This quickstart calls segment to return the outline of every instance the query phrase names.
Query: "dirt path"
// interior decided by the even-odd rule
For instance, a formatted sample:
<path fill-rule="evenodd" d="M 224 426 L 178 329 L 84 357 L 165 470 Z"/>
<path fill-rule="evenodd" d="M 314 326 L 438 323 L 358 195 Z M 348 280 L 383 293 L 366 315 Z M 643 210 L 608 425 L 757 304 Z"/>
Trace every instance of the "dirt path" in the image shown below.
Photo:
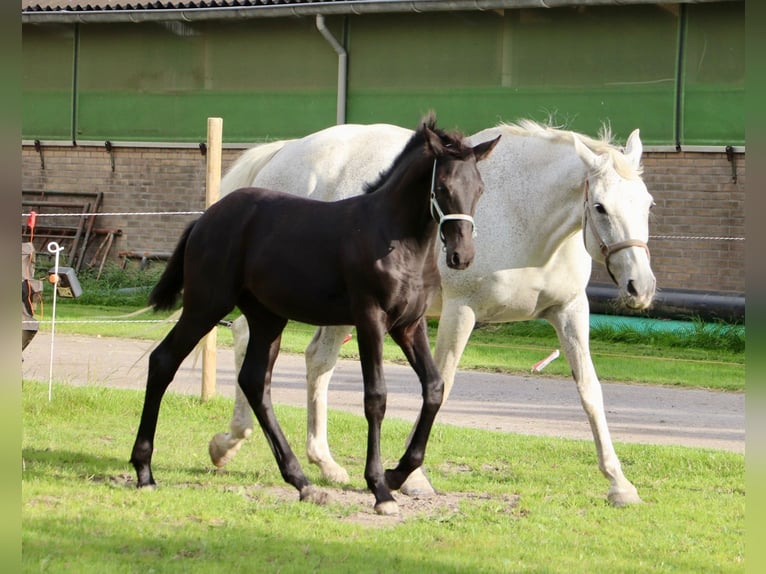
<path fill-rule="evenodd" d="M 730 393 L 641 385 L 603 383 L 604 398 L 613 441 L 705 447 L 745 453 L 745 393 Z M 460 371 L 451 395 L 439 414 L 437 422 L 490 430 L 591 440 L 592 436 L 573 382 L 568 379 L 552 379 L 537 375 L 522 376 Z M 139 389 L 145 388 L 148 341 L 56 334 L 53 355 L 54 381 Z M 420 390 L 412 371 L 406 366 L 386 364 L 386 375 L 389 394 L 386 416 L 414 420 L 420 407 Z M 305 368 L 302 356 L 282 354 L 275 368 L 272 396 L 275 403 L 305 407 Z M 340 361 L 330 386 L 329 407 L 362 415 L 361 371 L 356 361 Z M 48 381 L 51 357 L 50 334 L 41 332 L 24 351 L 23 378 Z M 233 398 L 235 379 L 233 350 L 220 348 L 217 360 L 217 393 Z M 200 393 L 201 365 L 187 358 L 170 387 L 170 392 Z"/>

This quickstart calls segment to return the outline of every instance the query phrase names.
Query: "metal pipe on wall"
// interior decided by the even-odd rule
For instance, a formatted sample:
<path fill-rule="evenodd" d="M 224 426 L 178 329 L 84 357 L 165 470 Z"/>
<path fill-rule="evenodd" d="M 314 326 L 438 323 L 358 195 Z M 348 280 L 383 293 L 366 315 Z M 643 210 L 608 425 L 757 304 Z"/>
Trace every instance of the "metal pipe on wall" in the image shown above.
<path fill-rule="evenodd" d="M 648 317 L 653 318 L 687 320 L 696 317 L 706 321 L 724 321 L 734 323 L 742 323 L 745 319 L 745 294 L 741 293 L 683 289 L 663 289 L 658 291 L 654 301 L 648 311 L 631 311 L 618 306 L 618 289 L 612 285 L 599 283 L 590 283 L 586 290 L 592 314 L 593 313 Z"/>
<path fill-rule="evenodd" d="M 337 105 L 336 114 L 336 123 L 339 125 L 346 123 L 347 82 L 347 52 L 327 28 L 325 24 L 324 16 L 319 13 L 316 17 L 316 26 L 318 30 L 327 41 L 333 48 L 338 55 Z"/>

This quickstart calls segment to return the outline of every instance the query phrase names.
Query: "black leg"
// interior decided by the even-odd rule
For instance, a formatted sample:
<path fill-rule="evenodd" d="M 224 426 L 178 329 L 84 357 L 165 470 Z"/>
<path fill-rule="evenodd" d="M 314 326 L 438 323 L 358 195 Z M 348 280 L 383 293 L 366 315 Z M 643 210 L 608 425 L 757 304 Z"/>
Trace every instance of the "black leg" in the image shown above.
<path fill-rule="evenodd" d="M 388 486 L 393 489 L 399 489 L 409 475 L 423 463 L 427 444 L 433 423 L 442 403 L 444 388 L 444 382 L 437 369 L 431 353 L 427 335 L 427 324 L 424 317 L 418 323 L 390 331 L 391 336 L 401 348 L 419 378 L 422 388 L 423 403 L 419 417 L 410 442 L 396 469 L 386 471 L 385 476 Z"/>
<path fill-rule="evenodd" d="M 299 491 L 301 499 L 323 504 L 325 496 L 310 485 L 275 416 L 271 399 L 271 379 L 273 367 L 279 352 L 282 331 L 286 325 L 286 320 L 262 310 L 257 313 L 250 311 L 247 315 L 250 333 L 247 349 L 238 380 L 240 387 L 247 398 L 263 431 L 277 462 L 283 479 Z"/>
<path fill-rule="evenodd" d="M 367 450 L 365 472 L 365 477 L 368 487 L 375 496 L 375 511 L 380 514 L 398 514 L 398 507 L 386 482 L 381 460 L 380 441 L 382 423 L 386 409 L 387 391 L 383 372 L 382 345 L 384 332 L 381 324 L 374 322 L 357 323 L 357 335 L 364 385 L 364 410 L 368 425 Z"/>
<path fill-rule="evenodd" d="M 143 408 L 139 426 L 130 461 L 137 472 L 137 484 L 138 488 L 156 485 L 151 469 L 151 462 L 156 428 L 162 399 L 177 370 L 184 359 L 193 349 L 199 341 L 215 324 L 217 320 L 211 320 L 201 323 L 191 320 L 187 314 L 183 314 L 177 324 L 150 355 L 146 390 Z"/>

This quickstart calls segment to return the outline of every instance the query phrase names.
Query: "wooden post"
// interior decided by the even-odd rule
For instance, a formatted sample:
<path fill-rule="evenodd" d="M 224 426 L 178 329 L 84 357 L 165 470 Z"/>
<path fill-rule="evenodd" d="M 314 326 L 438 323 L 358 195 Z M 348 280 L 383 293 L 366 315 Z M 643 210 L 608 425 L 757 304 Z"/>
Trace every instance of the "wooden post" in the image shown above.
<path fill-rule="evenodd" d="M 222 146 L 222 118 L 208 118 L 207 129 L 207 154 L 206 183 L 206 208 L 219 200 L 220 190 Z M 215 395 L 216 385 L 216 356 L 217 336 L 216 327 L 205 336 L 203 343 L 202 364 L 202 381 L 201 400 L 206 401 Z"/>

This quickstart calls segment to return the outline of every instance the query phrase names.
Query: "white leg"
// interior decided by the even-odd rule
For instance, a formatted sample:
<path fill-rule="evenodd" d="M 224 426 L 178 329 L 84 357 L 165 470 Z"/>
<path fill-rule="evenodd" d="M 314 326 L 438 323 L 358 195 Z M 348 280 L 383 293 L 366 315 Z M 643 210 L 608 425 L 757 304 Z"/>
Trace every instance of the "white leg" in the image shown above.
<path fill-rule="evenodd" d="M 620 463 L 612 443 L 606 419 L 601 386 L 596 374 L 589 351 L 589 310 L 586 296 L 583 292 L 581 297 L 556 313 L 551 313 L 545 317 L 555 328 L 566 357 L 568 361 L 585 411 L 592 431 L 598 456 L 599 469 L 610 482 L 608 499 L 615 507 L 642 502 L 635 487 L 623 474 Z"/>
<path fill-rule="evenodd" d="M 246 438 L 251 435 L 253 427 L 252 408 L 237 383 L 235 391 L 235 402 L 229 433 L 217 433 L 211 440 L 209 444 L 209 454 L 214 465 L 220 468 L 225 466 L 236 454 Z M 241 369 L 247 347 L 249 335 L 249 330 L 246 318 L 242 316 L 233 322 L 231 327 L 234 339 L 235 370 L 238 374 Z"/>
<path fill-rule="evenodd" d="M 348 483 L 350 479 L 346 470 L 335 462 L 330 452 L 327 434 L 327 403 L 328 388 L 344 338 L 351 332 L 351 326 L 339 326 L 337 327 L 319 327 L 305 353 L 307 380 L 307 435 L 306 450 L 309 461 L 319 466 L 323 477 L 333 482 Z"/>
<path fill-rule="evenodd" d="M 446 402 L 453 386 L 460 359 L 469 339 L 476 321 L 475 314 L 471 307 L 450 301 L 445 301 L 439 322 L 434 357 L 436 365 L 444 381 L 444 393 L 442 403 Z M 425 474 L 422 466 L 410 474 L 400 490 L 404 494 L 417 497 L 425 497 L 434 495 L 435 491 Z"/>

